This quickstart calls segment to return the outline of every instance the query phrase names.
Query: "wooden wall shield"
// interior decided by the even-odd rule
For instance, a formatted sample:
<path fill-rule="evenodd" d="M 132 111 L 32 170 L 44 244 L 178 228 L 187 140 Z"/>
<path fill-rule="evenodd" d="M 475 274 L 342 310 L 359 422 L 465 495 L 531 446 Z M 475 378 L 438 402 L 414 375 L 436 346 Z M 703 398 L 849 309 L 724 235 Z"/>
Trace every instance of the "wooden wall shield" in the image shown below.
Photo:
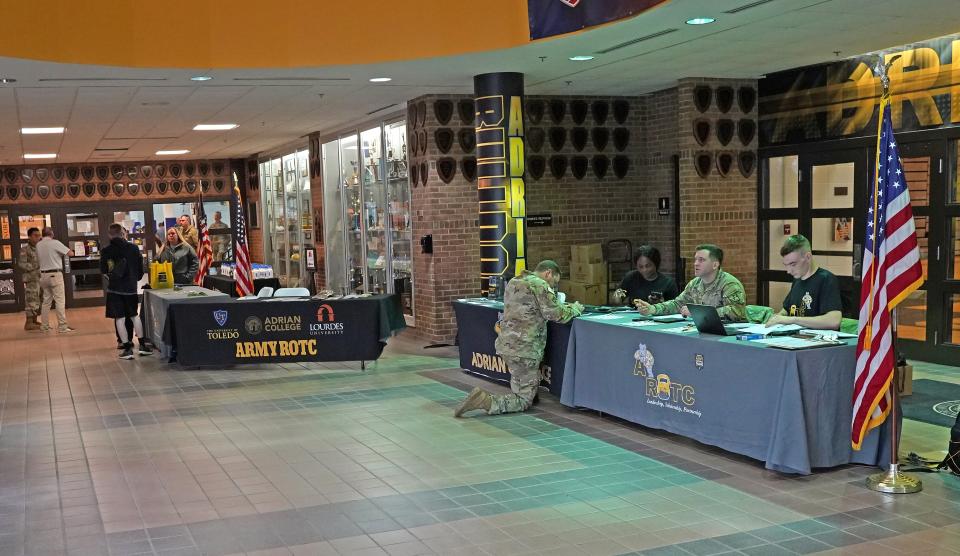
<path fill-rule="evenodd" d="M 15 169 L 11 168 L 5 169 L 3 174 L 8 183 L 12 184 L 16 182 L 19 176 Z"/>
<path fill-rule="evenodd" d="M 189 162 L 185 164 L 184 168 L 185 176 L 194 176 L 196 172 L 196 167 L 194 163 L 190 162 Z"/>
<path fill-rule="evenodd" d="M 465 125 L 475 126 L 475 108 L 474 101 L 470 99 L 460 99 L 457 104 L 457 108 L 462 125 Z"/>
<path fill-rule="evenodd" d="M 196 180 L 187 180 L 184 185 L 186 191 L 191 194 L 195 193 L 197 189 L 197 184 Z"/>
<path fill-rule="evenodd" d="M 531 128 L 527 131 L 526 138 L 527 145 L 532 152 L 540 152 L 543 146 L 545 138 L 545 131 L 541 128 Z"/>
<path fill-rule="evenodd" d="M 157 185 L 157 190 L 158 194 L 163 195 L 168 191 L 168 183 L 165 181 L 160 181 Z"/>
<path fill-rule="evenodd" d="M 578 99 L 570 102 L 570 108 L 571 118 L 576 125 L 583 125 L 589 110 L 589 106 L 587 102 L 583 100 Z"/>
<path fill-rule="evenodd" d="M 427 184 L 429 176 L 429 170 L 428 165 L 426 161 L 422 161 L 419 163 L 420 171 L 420 182 L 423 187 Z"/>
<path fill-rule="evenodd" d="M 448 99 L 438 99 L 433 104 L 434 115 L 439 125 L 444 126 L 448 125 L 452 118 L 454 110 L 454 106 L 452 101 Z"/>
<path fill-rule="evenodd" d="M 548 137 L 551 147 L 555 153 L 562 150 L 565 144 L 567 135 L 567 130 L 562 127 L 553 127 L 549 129 Z"/>
<path fill-rule="evenodd" d="M 698 85 L 693 88 L 693 99 L 695 108 L 701 113 L 707 112 L 712 102 L 713 92 L 712 88 L 706 85 Z"/>
<path fill-rule="evenodd" d="M 419 147 L 418 141 L 419 133 L 411 129 L 409 135 L 408 142 L 410 146 L 410 152 L 411 156 L 417 156 Z"/>
<path fill-rule="evenodd" d="M 416 113 L 416 106 L 413 104 L 409 104 L 407 107 L 407 127 L 412 130 L 416 128 L 417 124 Z"/>
<path fill-rule="evenodd" d="M 564 177 L 567 169 L 567 160 L 565 156 L 560 155 L 550 156 L 549 163 L 551 174 L 555 179 L 560 179 Z"/>
<path fill-rule="evenodd" d="M 137 179 L 139 172 L 138 166 L 127 166 L 126 170 L 126 174 L 128 178 L 132 180 Z"/>
<path fill-rule="evenodd" d="M 80 195 L 81 189 L 80 184 L 76 183 L 70 183 L 67 185 L 67 189 L 68 195 L 72 198 L 76 198 Z"/>
<path fill-rule="evenodd" d="M 527 117 L 530 122 L 534 124 L 540 124 L 544 115 L 544 104 L 542 100 L 531 100 L 526 103 L 527 113 Z"/>
<path fill-rule="evenodd" d="M 477 175 L 477 162 L 475 157 L 465 157 L 461 162 L 461 171 L 465 179 L 470 182 L 475 182 Z"/>
<path fill-rule="evenodd" d="M 424 128 L 417 131 L 418 137 L 418 144 L 420 151 L 421 156 L 425 155 L 428 147 L 427 138 L 427 132 Z"/>
<path fill-rule="evenodd" d="M 544 175 L 546 168 L 546 161 L 544 157 L 539 155 L 528 156 L 527 163 L 527 172 L 534 180 L 539 181 Z"/>
<path fill-rule="evenodd" d="M 126 188 L 122 182 L 114 182 L 112 185 L 114 194 L 119 197 L 122 196 Z"/>
<path fill-rule="evenodd" d="M 66 187 L 62 184 L 54 184 L 53 191 L 55 198 L 59 199 L 63 198 L 66 192 Z"/>
<path fill-rule="evenodd" d="M 609 111 L 609 103 L 604 100 L 596 100 L 591 103 L 591 111 L 595 125 L 605 125 Z"/>
<path fill-rule="evenodd" d="M 588 140 L 588 131 L 582 127 L 574 127 L 570 133 L 572 145 L 577 152 L 582 152 L 586 145 Z"/>
<path fill-rule="evenodd" d="M 153 183 L 148 181 L 148 182 L 143 183 L 142 188 L 144 193 L 148 196 L 152 194 L 154 188 Z"/>
<path fill-rule="evenodd" d="M 726 177 L 729 173 L 733 165 L 734 156 L 728 152 L 720 152 L 716 158 L 716 165 L 718 173 L 722 177 Z"/>
<path fill-rule="evenodd" d="M 110 172 L 114 180 L 119 180 L 123 179 L 124 175 L 124 170 L 122 166 L 113 166 Z M 104 179 L 106 178 L 101 178 Z"/>
<path fill-rule="evenodd" d="M 587 157 L 583 156 L 573 156 L 571 159 L 571 174 L 578 180 L 582 180 L 586 175 L 589 163 Z"/>
<path fill-rule="evenodd" d="M 20 194 L 20 189 L 14 186 L 7 187 L 7 196 L 11 201 L 15 201 L 19 198 Z"/>
<path fill-rule="evenodd" d="M 554 124 L 560 124 L 564 119 L 566 112 L 566 102 L 560 99 L 551 99 L 549 102 L 549 108 L 551 119 Z"/>
<path fill-rule="evenodd" d="M 110 184 L 106 182 L 99 182 L 97 185 L 97 191 L 101 197 L 107 197 L 110 192 Z"/>
<path fill-rule="evenodd" d="M 419 170 L 417 164 L 412 164 L 409 168 L 409 174 L 410 182 L 413 187 L 417 187 L 419 184 Z"/>
<path fill-rule="evenodd" d="M 476 135 L 474 129 L 468 128 L 462 128 L 457 132 L 458 143 L 462 152 L 466 154 L 473 153 L 476 146 Z"/>
<path fill-rule="evenodd" d="M 46 182 L 49 176 L 49 172 L 47 168 L 38 168 L 35 170 L 35 174 L 37 181 L 41 183 Z"/>
<path fill-rule="evenodd" d="M 178 180 L 175 180 L 171 182 L 170 186 L 170 190 L 175 194 L 179 194 L 182 190 L 183 186 L 182 182 Z"/>
<path fill-rule="evenodd" d="M 618 155 L 613 158 L 612 164 L 614 175 L 619 179 L 623 179 L 628 173 L 630 165 L 630 158 L 624 155 Z"/>
<path fill-rule="evenodd" d="M 35 190 L 35 187 L 31 184 L 24 184 L 22 187 L 22 194 L 25 200 L 29 200 L 33 198 Z"/>
<path fill-rule="evenodd" d="M 66 168 L 66 176 L 69 181 L 74 182 L 80 179 L 80 171 L 79 167 L 72 166 Z"/>
<path fill-rule="evenodd" d="M 630 138 L 630 132 L 628 128 L 619 127 L 621 128 L 615 128 L 613 132 L 613 143 L 615 148 L 619 153 L 625 150 L 629 144 Z"/>
<path fill-rule="evenodd" d="M 143 178 L 146 179 L 151 177 L 153 173 L 153 167 L 150 165 L 142 165 L 140 169 L 140 173 Z"/>
<path fill-rule="evenodd" d="M 438 176 L 443 183 L 448 184 L 453 180 L 456 174 L 457 163 L 455 159 L 450 157 L 442 157 L 437 160 L 437 170 Z"/>
<path fill-rule="evenodd" d="M 612 102 L 612 109 L 615 122 L 621 125 L 625 123 L 629 115 L 630 109 L 630 105 L 627 100 L 619 99 Z"/>
<path fill-rule="evenodd" d="M 596 155 L 592 157 L 591 164 L 594 175 L 599 179 L 603 179 L 606 175 L 610 165 L 610 161 L 608 157 L 604 155 Z"/>
<path fill-rule="evenodd" d="M 729 144 L 734 135 L 736 126 L 732 119 L 719 119 L 716 123 L 717 128 L 716 132 L 717 134 L 717 138 L 721 145 L 725 146 Z"/>
<path fill-rule="evenodd" d="M 733 104 L 735 95 L 733 87 L 727 86 L 719 86 L 716 90 L 716 100 L 718 109 L 723 113 L 728 113 Z"/>
<path fill-rule="evenodd" d="M 223 190 L 224 186 L 224 180 L 220 179 L 216 179 L 214 182 L 215 191 L 220 192 Z"/>
<path fill-rule="evenodd" d="M 127 185 L 127 189 L 129 193 L 131 196 L 135 196 L 139 193 L 140 189 L 140 184 L 136 182 L 132 182 Z"/>
<path fill-rule="evenodd" d="M 203 193 L 207 193 L 209 190 L 210 184 L 209 180 L 201 179 L 199 182 L 200 188 Z"/>
<path fill-rule="evenodd" d="M 90 198 L 94 196 L 96 192 L 96 185 L 92 182 L 84 182 L 82 188 L 82 192 L 85 197 Z"/>
<path fill-rule="evenodd" d="M 445 154 L 449 153 L 453 145 L 454 139 L 453 131 L 449 128 L 440 128 L 435 131 L 434 136 L 437 147 L 441 154 Z"/>
<path fill-rule="evenodd" d="M 161 165 L 157 164 L 154 169 L 156 176 L 159 178 L 163 178 L 167 175 L 167 170 L 165 165 Z"/>
<path fill-rule="evenodd" d="M 425 124 L 426 115 L 427 109 L 425 100 L 417 103 L 416 107 L 417 121 L 417 127 L 422 128 Z"/>
<path fill-rule="evenodd" d="M 170 173 L 172 177 L 177 178 L 181 177 L 182 171 L 182 167 L 178 164 L 172 164 L 169 169 L 170 169 Z"/>
<path fill-rule="evenodd" d="M 748 114 L 752 111 L 756 104 L 757 96 L 757 91 L 753 87 L 747 86 L 742 86 L 738 88 L 737 93 L 738 106 L 743 114 Z"/>
<path fill-rule="evenodd" d="M 20 174 L 23 183 L 27 184 L 32 182 L 34 177 L 34 168 L 22 168 Z"/>
<path fill-rule="evenodd" d="M 224 169 L 224 164 L 221 162 L 214 162 L 213 165 L 213 171 L 216 176 L 220 176 L 223 175 Z"/>
<path fill-rule="evenodd" d="M 600 151 L 604 151 L 608 143 L 610 133 L 608 129 L 604 127 L 595 127 L 591 129 L 592 144 L 595 150 Z"/>
<path fill-rule="evenodd" d="M 756 156 L 754 152 L 750 151 L 741 151 L 738 155 L 738 166 L 743 177 L 748 178 L 753 174 L 756 167 Z"/>
<path fill-rule="evenodd" d="M 60 166 L 55 166 L 51 171 L 51 175 L 54 181 L 62 181 L 64 177 L 65 173 L 65 169 Z"/>
<path fill-rule="evenodd" d="M 47 199 L 51 192 L 51 187 L 46 184 L 42 184 L 37 186 L 37 194 L 40 199 Z"/>
<path fill-rule="evenodd" d="M 711 125 L 710 120 L 703 118 L 698 118 L 693 121 L 693 132 L 696 142 L 700 145 L 704 145 L 709 140 Z"/>
<path fill-rule="evenodd" d="M 710 173 L 713 163 L 713 159 L 712 154 L 706 151 L 701 151 L 696 154 L 694 158 L 694 163 L 696 171 L 701 178 L 706 178 Z"/>
<path fill-rule="evenodd" d="M 739 120 L 737 124 L 737 134 L 740 141 L 743 146 L 749 146 L 753 140 L 756 134 L 756 124 L 754 120 L 747 118 Z"/>

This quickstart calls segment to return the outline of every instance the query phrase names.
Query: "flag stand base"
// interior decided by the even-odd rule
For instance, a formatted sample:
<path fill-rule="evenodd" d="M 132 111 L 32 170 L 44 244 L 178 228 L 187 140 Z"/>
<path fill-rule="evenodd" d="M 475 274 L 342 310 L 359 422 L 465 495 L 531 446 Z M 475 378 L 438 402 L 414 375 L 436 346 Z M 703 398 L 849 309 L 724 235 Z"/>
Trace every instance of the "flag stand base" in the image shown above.
<path fill-rule="evenodd" d="M 887 472 L 874 474 L 867 477 L 866 484 L 867 488 L 879 492 L 897 494 L 914 493 L 922 491 L 922 481 L 912 476 L 899 471 L 899 464 L 890 464 L 890 468 Z"/>

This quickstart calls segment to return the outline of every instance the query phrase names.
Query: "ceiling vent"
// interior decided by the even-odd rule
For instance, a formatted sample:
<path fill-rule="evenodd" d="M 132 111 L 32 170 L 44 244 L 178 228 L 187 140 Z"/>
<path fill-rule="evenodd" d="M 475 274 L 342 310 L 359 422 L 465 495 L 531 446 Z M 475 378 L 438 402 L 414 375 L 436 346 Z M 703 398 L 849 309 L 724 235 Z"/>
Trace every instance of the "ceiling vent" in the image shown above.
<path fill-rule="evenodd" d="M 378 108 L 369 112 L 367 112 L 367 115 L 372 115 L 374 114 L 390 108 L 397 105 L 397 103 L 394 103 Z"/>
<path fill-rule="evenodd" d="M 728 14 L 734 14 L 742 12 L 774 1 L 775 0 L 759 0 L 722 12 Z"/>
<path fill-rule="evenodd" d="M 121 82 L 132 81 L 136 82 L 141 81 L 167 81 L 167 77 L 139 77 L 135 78 L 131 77 L 80 77 L 76 78 L 39 78 L 38 82 Z"/>
<path fill-rule="evenodd" d="M 348 81 L 351 79 L 347 77 L 300 77 L 293 76 L 289 77 L 237 77 L 231 78 L 235 81 L 270 81 L 293 82 L 317 82 L 340 81 Z"/>
<path fill-rule="evenodd" d="M 670 29 L 667 29 L 615 45 L 602 50 L 597 51 L 597 54 L 607 54 L 614 51 L 642 42 L 663 36 L 679 30 L 674 28 Z"/>

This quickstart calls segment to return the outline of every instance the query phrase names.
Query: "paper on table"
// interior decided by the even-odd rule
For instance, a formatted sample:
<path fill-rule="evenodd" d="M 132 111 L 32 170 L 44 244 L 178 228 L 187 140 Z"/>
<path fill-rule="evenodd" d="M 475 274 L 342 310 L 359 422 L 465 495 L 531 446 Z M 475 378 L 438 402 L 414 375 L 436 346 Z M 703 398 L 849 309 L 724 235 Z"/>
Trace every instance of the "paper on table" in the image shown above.
<path fill-rule="evenodd" d="M 813 340 L 787 336 L 788 337 L 778 337 L 755 340 L 752 342 L 773 347 L 788 349 L 800 349 L 841 344 L 843 342 L 834 342 L 822 340 Z"/>
<path fill-rule="evenodd" d="M 768 327 L 763 324 L 755 324 L 742 327 L 738 327 L 740 331 L 745 334 L 759 334 L 763 335 L 778 334 L 797 332 L 804 329 L 800 326 L 794 324 L 776 325 Z"/>
<path fill-rule="evenodd" d="M 642 320 L 640 321 L 632 321 L 624 323 L 625 325 L 630 326 L 640 327 L 649 326 L 653 326 L 657 324 L 656 322 L 648 320 Z"/>
<path fill-rule="evenodd" d="M 814 335 L 818 336 L 824 334 L 828 334 L 833 337 L 840 339 L 858 338 L 857 334 L 846 333 L 837 331 L 829 331 L 814 329 L 804 328 L 800 332 L 804 334 Z"/>
<path fill-rule="evenodd" d="M 685 333 L 697 332 L 696 326 L 691 324 L 692 325 L 688 325 L 670 328 L 659 330 L 662 332 Z"/>
<path fill-rule="evenodd" d="M 651 316 L 651 320 L 659 322 L 675 322 L 687 319 L 682 314 L 676 313 L 678 314 L 660 315 L 652 317 Z"/>

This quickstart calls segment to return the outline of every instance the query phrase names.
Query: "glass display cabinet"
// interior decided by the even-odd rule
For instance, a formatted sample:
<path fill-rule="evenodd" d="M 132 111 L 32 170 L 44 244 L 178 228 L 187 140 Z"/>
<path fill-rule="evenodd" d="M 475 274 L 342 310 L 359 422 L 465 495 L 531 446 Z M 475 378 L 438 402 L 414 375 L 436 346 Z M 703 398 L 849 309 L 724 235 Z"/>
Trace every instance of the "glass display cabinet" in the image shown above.
<path fill-rule="evenodd" d="M 410 206 L 410 188 L 407 174 L 405 121 L 399 120 L 384 123 L 366 129 L 348 132 L 324 143 L 322 147 L 324 194 L 324 226 L 328 288 L 338 293 L 396 293 L 401 294 L 405 315 L 413 321 Z"/>
<path fill-rule="evenodd" d="M 0 209 L 0 312 L 11 312 L 19 310 L 17 287 L 19 280 L 15 279 L 14 241 L 11 234 L 12 225 L 9 211 Z"/>
<path fill-rule="evenodd" d="M 312 213 L 308 161 L 308 151 L 304 148 L 288 154 L 260 162 L 260 176 L 262 201 L 265 261 L 274 269 L 274 275 L 284 287 L 309 287 L 309 279 L 302 258 L 306 248 L 313 245 Z"/>

